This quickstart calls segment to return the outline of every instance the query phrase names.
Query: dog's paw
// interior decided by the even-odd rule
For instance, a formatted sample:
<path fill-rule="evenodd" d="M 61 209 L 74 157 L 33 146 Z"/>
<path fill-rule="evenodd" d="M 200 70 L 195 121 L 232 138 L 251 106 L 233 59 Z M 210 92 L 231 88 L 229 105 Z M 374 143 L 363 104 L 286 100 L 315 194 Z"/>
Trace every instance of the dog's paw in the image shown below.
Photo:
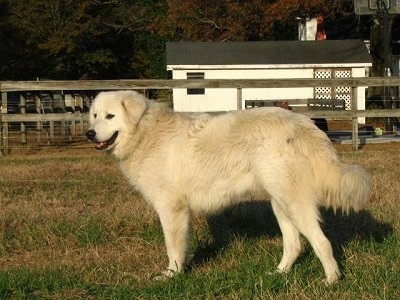
<path fill-rule="evenodd" d="M 154 280 L 159 281 L 163 281 L 173 277 L 178 274 L 176 273 L 179 273 L 173 270 L 168 269 L 168 270 L 162 272 L 161 274 L 154 277 Z"/>
<path fill-rule="evenodd" d="M 282 274 L 284 274 L 288 272 L 288 270 L 284 270 L 276 269 L 271 271 L 267 271 L 264 273 L 268 276 L 272 276 Z"/>
<path fill-rule="evenodd" d="M 338 282 L 340 278 L 340 274 L 334 273 L 335 274 L 328 275 L 324 280 L 325 285 L 329 286 L 330 285 L 335 283 Z"/>

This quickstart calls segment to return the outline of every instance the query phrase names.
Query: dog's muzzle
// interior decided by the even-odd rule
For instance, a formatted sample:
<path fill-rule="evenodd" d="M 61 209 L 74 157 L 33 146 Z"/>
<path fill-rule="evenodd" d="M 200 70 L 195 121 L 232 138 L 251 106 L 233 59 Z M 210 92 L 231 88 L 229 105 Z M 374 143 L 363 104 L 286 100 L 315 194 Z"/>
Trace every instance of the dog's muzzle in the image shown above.
<path fill-rule="evenodd" d="M 95 149 L 100 150 L 104 150 L 106 149 L 113 144 L 118 136 L 118 131 L 115 132 L 111 137 L 111 138 L 105 141 L 98 141 L 96 138 L 96 132 L 93 130 L 91 129 L 86 132 L 87 139 L 88 138 L 90 141 L 95 142 L 96 142 Z"/>

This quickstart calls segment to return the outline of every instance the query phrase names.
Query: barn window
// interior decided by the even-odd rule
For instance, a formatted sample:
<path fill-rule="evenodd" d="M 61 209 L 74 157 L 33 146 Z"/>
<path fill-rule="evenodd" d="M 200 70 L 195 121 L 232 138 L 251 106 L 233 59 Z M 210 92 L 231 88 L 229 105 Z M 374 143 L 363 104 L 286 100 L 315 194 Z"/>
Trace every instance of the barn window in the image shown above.
<path fill-rule="evenodd" d="M 204 72 L 188 72 L 187 74 L 187 78 L 188 80 L 197 79 L 204 79 Z M 188 89 L 187 90 L 187 95 L 204 95 L 205 93 L 205 89 L 203 88 L 190 88 Z"/>

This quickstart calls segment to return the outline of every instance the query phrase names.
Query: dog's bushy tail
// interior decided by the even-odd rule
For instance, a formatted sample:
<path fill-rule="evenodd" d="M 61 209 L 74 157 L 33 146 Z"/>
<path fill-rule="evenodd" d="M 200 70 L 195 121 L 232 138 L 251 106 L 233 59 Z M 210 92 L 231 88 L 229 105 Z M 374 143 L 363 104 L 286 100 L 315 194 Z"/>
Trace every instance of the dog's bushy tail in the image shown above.
<path fill-rule="evenodd" d="M 363 168 L 357 165 L 351 165 L 339 163 L 337 170 L 330 173 L 326 178 L 325 185 L 326 189 L 323 198 L 323 204 L 328 207 L 332 207 L 336 211 L 338 207 L 341 207 L 343 212 L 348 214 L 351 209 L 357 212 L 363 208 L 369 197 L 370 185 L 371 181 L 370 176 Z"/>

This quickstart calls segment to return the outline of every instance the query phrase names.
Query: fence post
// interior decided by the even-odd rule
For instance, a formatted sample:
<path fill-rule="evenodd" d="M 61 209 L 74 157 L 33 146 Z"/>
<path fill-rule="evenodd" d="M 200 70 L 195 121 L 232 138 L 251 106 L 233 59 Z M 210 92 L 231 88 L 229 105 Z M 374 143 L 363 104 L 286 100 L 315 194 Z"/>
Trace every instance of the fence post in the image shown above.
<path fill-rule="evenodd" d="M 36 141 L 39 145 L 41 142 L 41 129 L 42 127 L 40 122 L 38 122 L 40 121 L 36 122 Z"/>
<path fill-rule="evenodd" d="M 2 154 L 5 156 L 9 154 L 9 150 L 8 137 L 9 134 L 8 129 L 9 124 L 6 122 L 3 123 L 3 121 L 1 116 L 0 114 L 0 119 L 1 123 L 0 128 L 0 134 L 1 142 L 0 140 L 1 150 Z"/>
<path fill-rule="evenodd" d="M 354 151 L 358 150 L 358 118 L 356 114 L 358 107 L 358 103 L 357 90 L 358 90 L 357 86 L 352 86 L 351 89 L 351 96 L 352 124 L 352 146 Z"/>
<path fill-rule="evenodd" d="M 55 134 L 55 130 L 54 126 L 55 127 L 54 123 L 56 122 L 53 121 L 49 121 L 50 138 L 50 140 L 54 140 Z M 47 142 L 50 143 L 50 141 Z"/>
<path fill-rule="evenodd" d="M 27 139 L 26 126 L 25 122 L 21 122 L 21 143 L 23 144 L 27 144 Z M 20 112 L 21 114 L 25 114 L 26 112 L 26 100 L 25 96 L 21 93 L 20 96 Z"/>
<path fill-rule="evenodd" d="M 0 116 L 0 152 L 3 153 L 3 126 L 2 115 L 3 111 L 2 111 L 3 109 L 1 105 Z"/>
<path fill-rule="evenodd" d="M 242 108 L 242 88 L 237 88 L 237 110 L 241 110 Z"/>
<path fill-rule="evenodd" d="M 3 121 L 1 117 L 0 119 L 1 123 L 0 128 L 0 140 L 1 138 L 0 144 L 0 148 L 3 155 L 8 155 L 8 123 L 3 123 Z M 2 101 L 1 106 L 2 110 L 0 114 L 4 114 L 8 113 L 8 105 L 7 92 L 2 92 Z"/>

